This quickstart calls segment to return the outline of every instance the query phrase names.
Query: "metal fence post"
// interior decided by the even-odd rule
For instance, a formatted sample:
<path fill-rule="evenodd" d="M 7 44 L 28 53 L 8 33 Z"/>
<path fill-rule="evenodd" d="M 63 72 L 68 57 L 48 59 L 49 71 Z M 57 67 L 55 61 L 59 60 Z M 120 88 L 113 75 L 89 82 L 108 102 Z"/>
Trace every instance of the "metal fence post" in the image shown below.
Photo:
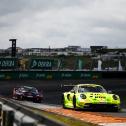
<path fill-rule="evenodd" d="M 2 118 L 2 104 L 0 104 L 0 126 L 1 126 Z"/>
<path fill-rule="evenodd" d="M 2 126 L 13 126 L 14 122 L 14 111 L 10 110 L 3 110 L 3 115 L 2 122 Z"/>

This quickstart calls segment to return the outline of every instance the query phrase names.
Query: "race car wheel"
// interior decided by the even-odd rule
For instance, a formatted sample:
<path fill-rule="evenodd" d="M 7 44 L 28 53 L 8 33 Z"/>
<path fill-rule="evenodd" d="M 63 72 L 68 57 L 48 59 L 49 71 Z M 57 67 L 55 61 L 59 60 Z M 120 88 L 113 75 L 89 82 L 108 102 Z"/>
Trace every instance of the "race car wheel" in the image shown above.
<path fill-rule="evenodd" d="M 76 109 L 76 97 L 74 95 L 73 100 L 73 108 Z"/>
<path fill-rule="evenodd" d="M 65 105 L 65 99 L 63 94 L 62 99 L 62 105 L 64 109 L 66 108 Z"/>
<path fill-rule="evenodd" d="M 33 102 L 37 103 L 41 103 L 43 101 L 41 100 L 33 100 Z"/>
<path fill-rule="evenodd" d="M 23 96 L 22 95 L 18 95 L 17 98 L 17 100 L 23 100 Z"/>
<path fill-rule="evenodd" d="M 12 98 L 16 100 L 18 99 L 17 96 L 13 96 Z"/>
<path fill-rule="evenodd" d="M 20 99 L 21 100 L 23 100 L 23 96 L 21 94 Z"/>

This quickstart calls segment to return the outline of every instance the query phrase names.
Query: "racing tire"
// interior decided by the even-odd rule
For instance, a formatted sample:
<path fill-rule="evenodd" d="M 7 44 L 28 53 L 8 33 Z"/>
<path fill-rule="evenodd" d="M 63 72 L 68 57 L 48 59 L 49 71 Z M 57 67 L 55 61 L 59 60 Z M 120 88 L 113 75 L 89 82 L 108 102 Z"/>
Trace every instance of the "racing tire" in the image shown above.
<path fill-rule="evenodd" d="M 17 100 L 21 100 L 22 101 L 23 100 L 23 96 L 22 95 L 18 95 L 17 98 Z"/>
<path fill-rule="evenodd" d="M 77 108 L 76 107 L 76 98 L 74 94 L 73 99 L 73 107 L 76 111 Z"/>
<path fill-rule="evenodd" d="M 42 100 L 33 100 L 33 102 L 38 103 L 42 103 Z"/>
<path fill-rule="evenodd" d="M 22 100 L 24 100 L 23 96 L 20 96 L 20 100 L 24 101 Z"/>

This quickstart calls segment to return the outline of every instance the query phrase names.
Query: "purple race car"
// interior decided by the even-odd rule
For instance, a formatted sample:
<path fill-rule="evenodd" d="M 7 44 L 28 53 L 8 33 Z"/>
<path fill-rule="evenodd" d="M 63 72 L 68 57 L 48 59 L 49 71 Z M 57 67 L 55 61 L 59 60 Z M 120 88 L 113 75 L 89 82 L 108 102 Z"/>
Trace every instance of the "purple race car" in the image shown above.
<path fill-rule="evenodd" d="M 19 86 L 21 87 L 17 87 L 13 89 L 13 98 L 19 100 L 29 100 L 35 102 L 41 103 L 42 99 L 43 101 L 43 96 L 42 92 L 39 92 L 35 87 L 25 86 Z"/>

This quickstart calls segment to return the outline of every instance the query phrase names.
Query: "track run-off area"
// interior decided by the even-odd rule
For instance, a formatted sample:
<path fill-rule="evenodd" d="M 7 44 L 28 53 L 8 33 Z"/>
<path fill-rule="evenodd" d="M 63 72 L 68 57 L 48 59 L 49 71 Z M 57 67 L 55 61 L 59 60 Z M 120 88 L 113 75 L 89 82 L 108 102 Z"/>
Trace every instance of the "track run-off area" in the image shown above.
<path fill-rule="evenodd" d="M 67 109 L 63 109 L 61 105 L 47 104 L 33 103 L 26 101 L 20 101 L 18 102 L 24 106 L 27 106 L 31 108 L 36 108 L 40 110 L 41 112 L 41 110 L 53 113 L 64 116 L 78 120 L 80 120 L 86 122 L 87 122 L 101 126 L 117 126 L 117 125 L 121 126 L 125 126 L 126 124 L 126 109 L 123 109 L 119 112 L 104 112 L 96 111 L 94 112 L 86 110 L 79 110 Z"/>
<path fill-rule="evenodd" d="M 91 122 L 95 124 L 106 126 L 126 126 L 126 97 L 125 99 L 126 93 L 126 79 L 105 79 L 101 80 L 12 80 L 0 81 L 0 95 L 6 96 L 8 97 L 12 97 L 13 88 L 17 86 L 25 85 L 29 86 L 33 86 L 43 91 L 44 98 L 41 104 L 24 101 L 23 100 L 22 104 L 40 109 L 41 109 L 59 114 L 60 115 L 68 116 L 69 117 L 78 119 L 84 121 Z M 70 84 L 78 84 L 81 83 L 87 83 L 100 84 L 105 87 L 106 90 L 110 90 L 114 93 L 118 94 L 120 96 L 121 100 L 121 106 L 122 110 L 119 112 L 102 112 L 96 111 L 98 112 L 85 111 L 81 110 L 77 111 L 70 109 L 63 109 L 61 105 L 61 98 L 63 90 L 61 85 Z"/>

